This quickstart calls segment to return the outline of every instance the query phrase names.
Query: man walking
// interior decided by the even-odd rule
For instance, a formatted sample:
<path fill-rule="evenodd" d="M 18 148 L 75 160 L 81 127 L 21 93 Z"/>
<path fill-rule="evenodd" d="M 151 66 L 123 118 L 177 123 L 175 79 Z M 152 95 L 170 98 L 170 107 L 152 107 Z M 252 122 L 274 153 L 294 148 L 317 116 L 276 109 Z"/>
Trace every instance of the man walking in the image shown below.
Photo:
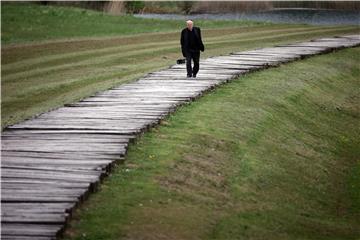
<path fill-rule="evenodd" d="M 193 26 L 193 22 L 191 20 L 187 20 L 189 21 L 186 21 L 187 27 L 182 30 L 181 35 L 181 43 L 182 53 L 183 55 L 186 59 L 187 77 L 193 77 L 195 78 L 199 70 L 200 51 L 204 51 L 204 46 L 202 41 L 200 28 L 196 27 Z M 194 67 L 192 69 L 191 61 L 192 59 L 194 63 Z"/>

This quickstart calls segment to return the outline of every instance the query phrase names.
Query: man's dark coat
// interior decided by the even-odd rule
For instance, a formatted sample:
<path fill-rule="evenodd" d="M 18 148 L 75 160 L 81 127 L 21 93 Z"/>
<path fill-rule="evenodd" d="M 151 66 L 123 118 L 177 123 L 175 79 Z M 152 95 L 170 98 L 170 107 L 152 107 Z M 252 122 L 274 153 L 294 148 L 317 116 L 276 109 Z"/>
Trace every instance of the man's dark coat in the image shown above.
<path fill-rule="evenodd" d="M 182 30 L 181 35 L 181 43 L 182 53 L 185 58 L 190 50 L 189 47 L 189 40 L 188 36 L 189 30 L 186 28 Z M 196 27 L 193 27 L 192 31 L 194 31 L 194 34 L 197 41 L 196 42 L 196 48 L 198 48 L 194 50 L 203 51 L 204 51 L 204 47 L 201 36 L 201 32 L 200 28 Z"/>

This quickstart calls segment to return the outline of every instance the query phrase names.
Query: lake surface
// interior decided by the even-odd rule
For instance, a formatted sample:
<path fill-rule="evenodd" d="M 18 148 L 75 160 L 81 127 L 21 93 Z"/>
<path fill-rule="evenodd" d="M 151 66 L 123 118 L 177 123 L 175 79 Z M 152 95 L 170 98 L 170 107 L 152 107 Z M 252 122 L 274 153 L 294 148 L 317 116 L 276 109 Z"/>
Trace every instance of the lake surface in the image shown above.
<path fill-rule="evenodd" d="M 276 10 L 247 13 L 230 13 L 208 14 L 192 14 L 188 15 L 172 14 L 136 14 L 133 16 L 144 18 L 169 19 L 202 19 L 225 20 L 246 20 L 263 21 L 277 23 L 301 23 L 315 25 L 360 25 L 360 11 L 325 10 L 305 9 L 276 9 Z"/>

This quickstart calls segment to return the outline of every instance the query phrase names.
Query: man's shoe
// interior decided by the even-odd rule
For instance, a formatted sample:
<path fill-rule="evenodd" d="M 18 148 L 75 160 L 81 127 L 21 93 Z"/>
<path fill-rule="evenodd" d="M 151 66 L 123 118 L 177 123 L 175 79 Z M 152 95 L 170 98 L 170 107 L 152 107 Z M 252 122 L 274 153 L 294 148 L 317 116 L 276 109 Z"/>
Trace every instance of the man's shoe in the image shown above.
<path fill-rule="evenodd" d="M 191 78 L 191 75 L 187 75 L 187 78 Z"/>
<path fill-rule="evenodd" d="M 196 75 L 194 73 L 193 78 L 196 78 Z"/>

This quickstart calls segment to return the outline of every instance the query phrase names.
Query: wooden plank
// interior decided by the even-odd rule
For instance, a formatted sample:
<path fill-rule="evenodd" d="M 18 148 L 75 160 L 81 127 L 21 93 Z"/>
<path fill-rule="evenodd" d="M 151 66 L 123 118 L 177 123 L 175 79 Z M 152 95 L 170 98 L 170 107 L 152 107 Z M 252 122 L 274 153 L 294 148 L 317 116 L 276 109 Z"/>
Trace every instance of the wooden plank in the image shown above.
<path fill-rule="evenodd" d="M 74 203 L 81 199 L 88 197 L 88 191 L 80 188 L 73 188 L 75 189 L 67 188 L 55 188 L 52 190 L 49 188 L 42 189 L 40 188 L 38 189 L 3 189 L 2 192 L 1 202 L 19 202 L 23 203 L 30 202 L 60 202 L 62 203 L 67 202 Z"/>
<path fill-rule="evenodd" d="M 17 170 L 9 169 L 2 169 L 2 178 L 16 178 L 20 179 L 47 180 L 57 180 L 67 182 L 84 182 L 82 183 L 94 182 L 99 181 L 100 176 L 96 175 L 85 174 L 81 175 L 70 173 L 58 171 L 47 171 L 33 170 L 29 170 L 15 169 Z"/>
<path fill-rule="evenodd" d="M 15 235 L 2 235 L 2 238 L 0 239 L 7 240 L 56 240 L 56 237 L 52 237 L 48 236 L 50 237 L 38 236 L 31 236 Z"/>
<path fill-rule="evenodd" d="M 99 174 L 99 171 L 84 171 L 78 170 L 82 172 L 83 173 L 79 174 L 73 172 L 56 170 L 56 171 L 52 170 L 30 169 L 18 169 L 6 168 L 2 168 L 2 177 L 9 177 L 12 173 L 13 175 L 11 176 L 14 176 L 18 174 L 22 174 L 27 175 L 31 178 L 37 178 L 41 176 L 62 176 L 70 178 L 79 179 L 96 179 Z"/>
<path fill-rule="evenodd" d="M 80 196 L 86 194 L 87 190 L 88 189 L 80 188 L 62 188 L 58 187 L 56 188 L 44 187 L 43 185 L 39 185 L 36 187 L 24 185 L 17 185 L 19 186 L 14 186 L 11 188 L 2 188 L 1 191 L 3 197 L 14 195 L 25 195 L 27 194 L 43 196 L 52 195 L 74 196 L 75 197 Z"/>
<path fill-rule="evenodd" d="M 41 195 L 37 195 L 17 194 L 13 194 L 15 195 L 6 196 L 2 196 L 1 201 L 4 202 L 52 202 L 59 202 L 63 203 L 66 202 L 70 203 L 74 203 L 79 201 L 80 197 L 66 196 L 57 196 Z"/>
<path fill-rule="evenodd" d="M 9 127 L 8 126 L 7 130 L 18 130 L 29 131 L 44 132 L 42 133 L 48 132 L 52 132 L 56 131 L 61 132 L 59 131 L 72 133 L 81 132 L 95 132 L 112 133 L 122 135 L 120 134 L 127 135 L 131 134 L 135 135 L 141 131 L 138 129 L 126 129 L 126 130 L 119 128 L 105 129 L 107 128 L 86 127 L 82 126 L 76 127 L 69 127 L 65 126 L 61 127 L 62 126 L 52 127 L 40 127 L 42 126 L 36 127 L 21 127 L 17 125 L 14 125 Z"/>
<path fill-rule="evenodd" d="M 13 212 L 48 212 L 57 212 L 61 213 L 68 212 L 75 206 L 73 203 L 2 203 L 1 206 L 2 211 L 7 210 Z"/>
<path fill-rule="evenodd" d="M 237 52 L 231 53 L 231 55 L 243 56 L 262 57 L 271 57 L 277 59 L 286 59 L 290 60 L 297 59 L 299 58 L 297 54 L 283 53 L 279 53 L 273 52 L 275 53 L 267 52 L 263 52 L 260 50 L 256 51 L 257 50 L 253 51 Z"/>
<path fill-rule="evenodd" d="M 36 179 L 28 178 L 8 177 L 2 177 L 1 180 L 2 184 L 5 183 L 5 184 L 9 183 L 18 184 L 27 184 L 30 186 L 34 184 L 41 184 L 45 186 L 60 187 L 69 187 L 73 186 L 75 188 L 82 188 L 84 187 L 91 188 L 91 184 L 90 182 L 72 181 L 68 181 L 53 179 Z"/>
<path fill-rule="evenodd" d="M 109 153 L 103 153 L 99 154 L 86 152 L 79 152 L 76 156 L 70 152 L 65 152 L 53 153 L 49 154 L 48 152 L 24 151 L 2 151 L 2 162 L 8 161 L 16 161 L 20 160 L 26 162 L 26 160 L 33 161 L 39 161 L 40 164 L 42 161 L 46 161 L 50 163 L 58 164 L 72 164 L 70 163 L 78 164 L 73 161 L 77 160 L 79 164 L 107 164 L 114 160 L 115 157 L 123 158 L 117 154 L 116 155 Z"/>
<path fill-rule="evenodd" d="M 24 132 L 21 134 L 2 134 L 1 138 L 3 142 L 4 140 L 23 139 L 60 139 L 58 140 L 67 139 L 76 140 L 85 139 L 88 141 L 109 140 L 113 140 L 122 142 L 126 143 L 131 139 L 134 137 L 132 136 L 117 135 L 109 134 L 84 134 L 80 133 L 75 135 L 76 134 L 65 134 L 60 132 L 58 133 L 49 133 L 45 134 L 39 133 L 30 133 Z M 72 119 L 76 119 L 80 116 L 68 116 L 66 117 Z M 151 116 L 151 117 L 155 118 L 156 116 L 155 115 Z M 62 118 L 66 118 L 65 116 Z M 138 116 L 133 116 L 136 117 Z"/>
<path fill-rule="evenodd" d="M 32 237 L 30 236 L 43 237 L 51 237 L 53 238 L 59 235 L 59 232 L 61 232 L 63 228 L 63 225 L 59 224 L 20 224 L 2 223 L 1 226 L 1 232 L 2 238 L 5 236 L 9 237 L 14 236 L 27 236 Z"/>
<path fill-rule="evenodd" d="M 36 224 L 34 223 L 43 224 L 64 224 L 68 215 L 67 213 L 16 213 L 12 214 L 11 213 L 7 214 L 2 214 L 1 219 L 2 219 L 2 223 L 29 223 Z"/>
<path fill-rule="evenodd" d="M 72 160 L 73 164 L 62 164 L 58 163 L 58 164 L 47 163 L 41 162 L 43 163 L 33 163 L 32 161 L 22 162 L 12 162 L 7 161 L 1 163 L 2 167 L 2 168 L 7 169 L 7 168 L 12 169 L 26 169 L 31 170 L 29 169 L 40 170 L 65 171 L 73 173 L 81 174 L 86 171 L 105 171 L 106 169 L 106 165 L 104 164 L 98 165 L 92 164 L 90 165 L 80 164 L 73 161 Z"/>
<path fill-rule="evenodd" d="M 63 191 L 71 193 L 87 194 L 87 192 L 89 189 L 89 185 L 78 186 L 74 184 L 73 188 L 70 184 L 65 186 L 51 186 L 44 183 L 30 183 L 16 182 L 14 183 L 3 183 L 2 186 L 2 191 L 19 190 L 19 191 L 26 190 L 37 191 L 41 190 L 45 192 L 59 192 Z"/>
<path fill-rule="evenodd" d="M 25 130 L 27 131 L 11 128 L 9 127 L 4 130 L 7 130 L 3 132 L 2 135 L 9 134 L 15 134 L 19 135 L 26 134 L 109 134 L 116 135 L 129 136 L 136 137 L 132 134 L 125 134 L 121 131 L 115 130 L 94 130 L 90 129 L 90 130 L 85 129 L 67 130 L 68 129 L 60 130 L 31 130 L 33 131 Z"/>

